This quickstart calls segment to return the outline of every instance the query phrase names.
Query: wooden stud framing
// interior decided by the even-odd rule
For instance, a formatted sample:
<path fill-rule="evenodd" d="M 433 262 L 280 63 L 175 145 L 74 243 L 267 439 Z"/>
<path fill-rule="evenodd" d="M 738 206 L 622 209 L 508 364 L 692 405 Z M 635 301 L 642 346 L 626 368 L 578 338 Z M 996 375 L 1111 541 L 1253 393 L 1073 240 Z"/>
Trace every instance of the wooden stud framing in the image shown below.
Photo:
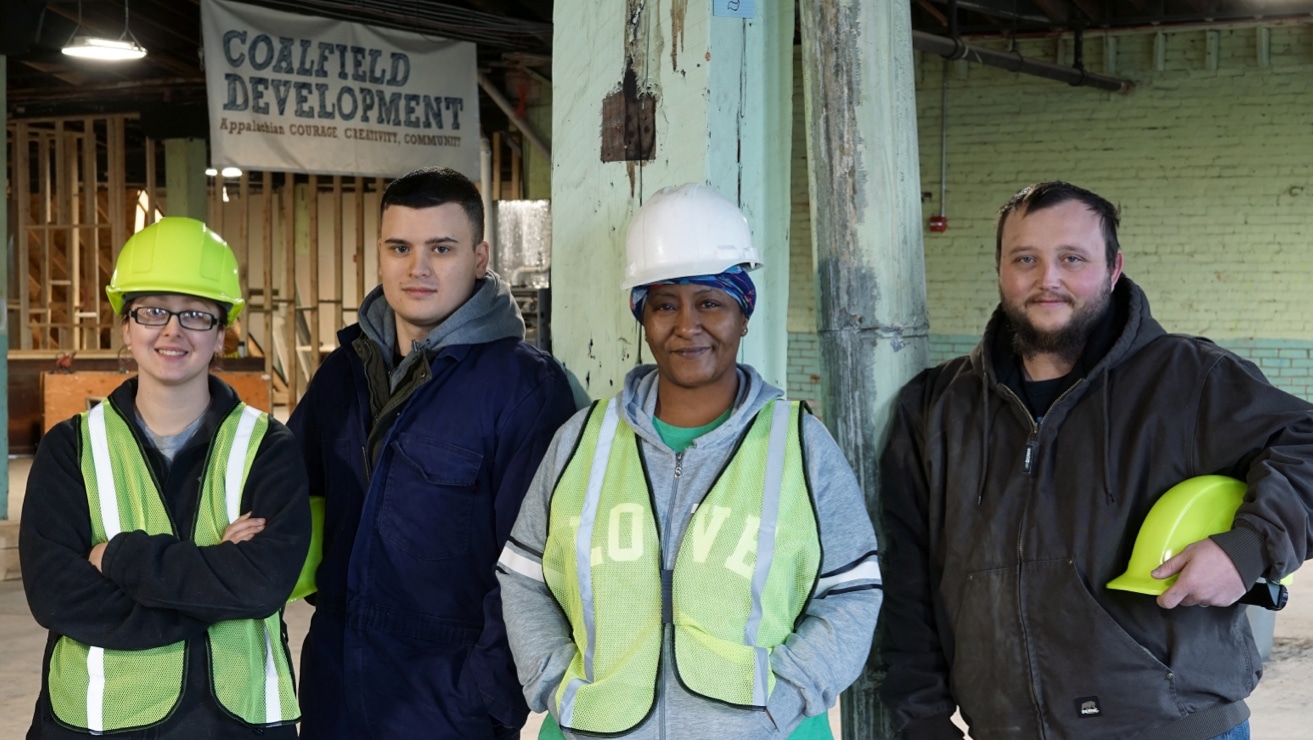
<path fill-rule="evenodd" d="M 130 114 L 13 120 L 7 128 L 14 144 L 9 173 L 17 213 L 13 221 L 16 290 L 7 306 L 17 327 L 14 347 L 29 350 L 95 350 L 119 347 L 123 341 L 104 298 L 104 286 L 125 241 L 136 229 L 136 222 L 151 225 L 166 193 L 156 175 L 160 142 L 146 138 L 144 152 L 129 164 L 126 143 Z M 286 383 L 286 404 L 292 409 L 339 328 L 350 323 L 369 289 L 370 205 L 387 184 L 384 178 L 301 175 L 304 190 L 297 192 L 297 174 L 246 171 L 238 178 L 212 177 L 206 198 L 209 223 L 228 239 L 241 265 L 242 288 L 250 300 L 237 339 L 252 354 L 259 338 L 266 374 L 274 378 L 276 365 Z M 511 160 L 509 180 L 500 177 L 493 198 L 515 192 L 523 175 L 518 162 Z M 274 344 L 276 314 L 286 319 Z M 145 179 L 129 184 L 129 173 L 137 173 Z M 499 146 L 505 143 L 504 132 L 496 138 Z"/>
<path fill-rule="evenodd" d="M 98 286 L 97 274 L 97 216 L 98 184 L 95 120 L 87 117 L 82 123 L 84 129 L 79 139 L 82 164 L 81 176 L 74 181 L 78 191 L 80 217 L 71 234 L 70 270 L 73 288 L 70 292 L 70 319 L 74 327 L 73 348 L 99 348 L 99 316 L 91 309 Z"/>
<path fill-rule="evenodd" d="M 156 196 L 156 143 L 154 139 L 148 138 L 146 142 L 146 196 L 144 224 L 148 225 L 154 223 L 154 214 L 157 209 Z M 117 258 L 117 250 L 121 247 L 115 246 L 115 258 Z M 121 245 L 120 241 L 115 238 L 115 245 Z"/>
<path fill-rule="evenodd" d="M 297 322 L 295 274 L 296 258 L 295 217 L 295 175 L 286 172 L 282 195 L 282 207 L 284 250 L 284 293 L 278 302 L 287 307 L 283 312 L 284 320 L 284 345 L 285 351 L 284 362 L 285 380 L 287 384 L 287 407 L 289 413 L 293 410 L 298 396 L 299 356 L 296 329 Z"/>
<path fill-rule="evenodd" d="M 308 180 L 308 241 L 307 245 L 309 269 L 308 302 L 308 317 L 310 345 L 309 359 L 311 377 L 319 366 L 321 349 L 320 345 L 319 248 L 319 193 L 318 176 L 311 174 Z"/>
<path fill-rule="evenodd" d="M 363 177 L 355 177 L 355 227 L 356 233 L 355 248 L 355 307 L 357 311 L 364 298 L 364 263 L 365 256 L 364 246 L 365 232 L 364 223 L 365 207 L 364 198 L 365 182 Z"/>
<path fill-rule="evenodd" d="M 29 254 L 31 214 L 30 154 L 29 128 L 25 122 L 19 122 L 16 127 L 15 150 L 13 161 L 15 176 L 10 179 L 11 187 L 15 191 L 18 206 L 16 222 L 13 226 L 16 237 L 16 258 L 14 279 L 18 286 L 18 318 L 19 348 L 32 349 L 32 342 L 30 302 L 31 298 L 29 276 L 31 258 Z"/>
<path fill-rule="evenodd" d="M 240 178 L 239 191 L 239 199 L 241 203 L 241 217 L 239 222 L 237 235 L 240 247 L 239 261 L 241 282 L 242 286 L 249 286 L 251 253 L 249 235 L 250 229 L 249 225 L 251 201 L 250 196 L 250 174 L 244 170 Z M 245 347 L 249 353 L 250 344 L 249 337 L 249 313 L 248 320 L 242 322 L 238 334 L 239 349 Z M 250 303 L 249 287 L 246 287 L 248 307 Z"/>
<path fill-rule="evenodd" d="M 97 249 L 98 258 L 103 260 L 99 273 L 105 276 L 106 284 L 113 271 L 115 262 L 129 234 L 129 213 L 136 213 L 127 206 L 126 161 L 126 118 L 119 116 L 110 119 L 107 124 L 108 156 L 108 189 L 107 200 L 109 212 L 109 244 L 107 250 Z M 115 317 L 111 315 L 108 347 L 122 343 L 120 333 L 114 331 Z M 94 304 L 99 315 L 103 292 L 99 287 L 99 275 Z M 148 166 L 153 165 L 153 146 L 148 139 L 147 154 Z M 150 196 L 152 212 L 154 205 L 154 192 Z M 149 213 L 146 223 L 153 222 Z M 148 169 L 149 175 L 154 172 Z"/>
<path fill-rule="evenodd" d="M 265 372 L 272 380 L 274 376 L 273 365 L 274 354 L 273 339 L 274 334 L 273 273 L 273 244 L 272 240 L 275 209 L 272 172 L 264 172 L 262 176 L 262 190 L 264 209 L 262 221 L 262 234 L 261 243 L 263 258 L 262 306 L 264 322 L 264 330 L 263 334 L 265 345 L 262 349 L 265 359 Z"/>
<path fill-rule="evenodd" d="M 333 247 L 332 268 L 332 283 L 336 290 L 335 307 L 331 324 L 333 337 L 343 326 L 343 296 L 344 292 L 343 273 L 343 254 L 342 243 L 343 229 L 342 220 L 343 216 L 342 177 L 334 175 L 332 179 L 332 199 L 334 216 L 332 230 L 332 239 L 331 243 Z"/>

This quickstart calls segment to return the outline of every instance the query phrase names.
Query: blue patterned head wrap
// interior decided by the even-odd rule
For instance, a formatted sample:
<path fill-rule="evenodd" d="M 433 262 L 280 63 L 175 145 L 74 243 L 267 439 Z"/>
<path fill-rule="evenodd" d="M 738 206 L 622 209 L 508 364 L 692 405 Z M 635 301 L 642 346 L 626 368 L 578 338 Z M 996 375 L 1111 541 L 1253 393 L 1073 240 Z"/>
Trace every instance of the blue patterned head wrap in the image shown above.
<path fill-rule="evenodd" d="M 737 302 L 746 318 L 750 318 L 755 307 L 756 295 L 755 285 L 749 275 L 741 266 L 735 265 L 718 274 L 683 277 L 659 281 L 631 288 L 630 307 L 633 315 L 641 324 L 644 305 L 649 289 L 655 286 L 692 284 L 722 289 Z"/>

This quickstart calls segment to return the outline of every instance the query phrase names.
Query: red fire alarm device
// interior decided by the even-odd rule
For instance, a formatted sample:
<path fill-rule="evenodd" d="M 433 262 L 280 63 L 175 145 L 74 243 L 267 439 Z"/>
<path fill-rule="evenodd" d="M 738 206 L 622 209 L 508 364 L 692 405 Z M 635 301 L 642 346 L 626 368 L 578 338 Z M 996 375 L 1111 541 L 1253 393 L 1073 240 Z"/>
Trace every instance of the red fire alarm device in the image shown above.
<path fill-rule="evenodd" d="M 942 215 L 936 215 L 929 218 L 929 229 L 931 232 L 940 233 L 946 231 L 948 226 L 946 217 Z"/>

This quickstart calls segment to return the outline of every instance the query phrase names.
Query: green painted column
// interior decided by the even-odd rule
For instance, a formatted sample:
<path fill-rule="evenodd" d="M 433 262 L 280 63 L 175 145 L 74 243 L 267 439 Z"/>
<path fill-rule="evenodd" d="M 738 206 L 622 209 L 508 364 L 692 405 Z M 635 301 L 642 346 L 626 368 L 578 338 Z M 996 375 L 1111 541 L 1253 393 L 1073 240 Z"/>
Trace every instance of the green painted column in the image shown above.
<path fill-rule="evenodd" d="M 166 208 L 162 209 L 167 216 L 185 216 L 203 221 L 208 219 L 208 205 L 207 182 L 205 172 L 207 165 L 207 148 L 205 139 L 165 139 Z"/>
<path fill-rule="evenodd" d="M 740 356 L 780 388 L 786 383 L 789 192 L 789 147 L 791 131 L 793 4 L 757 2 L 753 19 L 713 16 L 710 2 L 658 4 L 634 0 L 600 3 L 584 0 L 557 0 L 554 9 L 552 124 L 553 325 L 554 351 L 595 399 L 614 394 L 628 369 L 651 358 L 619 286 L 623 275 L 625 229 L 633 213 L 660 187 L 688 182 L 706 183 L 737 203 L 745 213 L 766 266 L 753 274 L 760 299 Z M 617 135 L 625 129 L 627 110 L 632 137 Z M 617 149 L 630 160 L 614 161 Z"/>
<path fill-rule="evenodd" d="M 817 253 L 819 335 L 825 394 L 825 417 L 861 484 L 872 520 L 879 524 L 879 457 L 887 438 L 895 400 L 902 386 L 927 365 L 928 334 L 910 4 L 903 2 L 869 2 L 865 0 L 801 0 L 800 9 L 812 234 Z M 873 648 L 863 675 L 841 696 L 841 720 L 844 740 L 881 740 L 894 737 L 888 711 L 879 701 L 878 690 L 883 680 Z"/>
<path fill-rule="evenodd" d="M 0 210 L 0 237 L 5 243 L 5 258 L 0 260 L 0 335 L 0 347 L 5 350 L 0 356 L 0 418 L 6 419 L 6 423 L 0 426 L 0 448 L 5 454 L 0 457 L 0 520 L 9 519 L 9 464 L 8 460 L 9 440 L 8 430 L 9 406 L 8 375 L 8 328 L 9 264 L 12 252 L 8 219 L 9 199 Z M 7 100 L 7 57 L 0 54 L 0 101 Z M 0 177 L 8 178 L 8 146 L 0 146 Z M 7 132 L 7 106 L 0 107 L 0 131 Z M 4 192 L 9 192 L 11 188 L 5 187 Z"/>

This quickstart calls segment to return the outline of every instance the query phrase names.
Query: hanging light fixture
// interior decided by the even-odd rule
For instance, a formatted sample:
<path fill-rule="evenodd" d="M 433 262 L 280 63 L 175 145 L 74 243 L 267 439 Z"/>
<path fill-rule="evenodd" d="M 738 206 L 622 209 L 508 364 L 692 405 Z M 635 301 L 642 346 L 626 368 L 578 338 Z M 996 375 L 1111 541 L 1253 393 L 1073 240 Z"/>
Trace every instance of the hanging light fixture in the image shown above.
<path fill-rule="evenodd" d="M 116 39 L 93 36 L 82 33 L 81 19 L 81 0 L 78 1 L 78 23 L 73 35 L 61 51 L 65 54 L 76 57 L 104 61 L 121 61 L 141 59 L 148 53 L 140 44 L 129 29 L 129 0 L 124 0 L 124 15 L 125 21 L 123 33 Z"/>

